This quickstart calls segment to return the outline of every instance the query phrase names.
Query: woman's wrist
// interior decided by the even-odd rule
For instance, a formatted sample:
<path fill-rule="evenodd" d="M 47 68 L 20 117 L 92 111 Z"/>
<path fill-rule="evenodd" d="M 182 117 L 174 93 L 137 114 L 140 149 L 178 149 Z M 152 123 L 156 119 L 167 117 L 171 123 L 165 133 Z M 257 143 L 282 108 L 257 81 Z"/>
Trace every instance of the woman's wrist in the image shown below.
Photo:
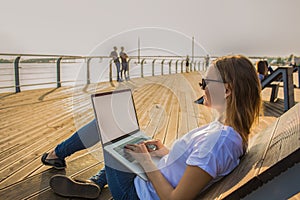
<path fill-rule="evenodd" d="M 156 166 L 152 160 L 145 160 L 144 162 L 140 163 L 146 173 L 149 172 L 151 172 L 157 170 L 157 167 Z"/>

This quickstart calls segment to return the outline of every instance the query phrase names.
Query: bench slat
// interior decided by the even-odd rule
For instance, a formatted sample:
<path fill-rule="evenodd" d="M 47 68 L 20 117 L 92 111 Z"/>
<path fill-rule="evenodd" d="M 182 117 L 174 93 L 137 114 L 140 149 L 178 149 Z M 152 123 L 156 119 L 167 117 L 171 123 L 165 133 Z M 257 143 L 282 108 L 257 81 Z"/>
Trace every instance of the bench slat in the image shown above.
<path fill-rule="evenodd" d="M 250 193 L 266 182 L 270 180 L 296 163 L 300 162 L 300 116 L 300 103 L 299 103 L 291 109 L 279 118 L 278 118 L 274 124 L 270 126 L 264 131 L 254 136 L 249 142 L 249 151 L 245 156 L 238 167 L 229 175 L 209 189 L 203 195 L 199 196 L 199 199 L 239 199 Z"/>

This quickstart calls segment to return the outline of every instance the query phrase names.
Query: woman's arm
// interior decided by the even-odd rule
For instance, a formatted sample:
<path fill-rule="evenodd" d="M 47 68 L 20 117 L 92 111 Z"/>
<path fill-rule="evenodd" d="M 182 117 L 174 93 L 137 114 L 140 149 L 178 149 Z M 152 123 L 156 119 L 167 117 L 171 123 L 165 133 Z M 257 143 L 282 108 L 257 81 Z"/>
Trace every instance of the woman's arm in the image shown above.
<path fill-rule="evenodd" d="M 162 200 L 167 199 L 180 199 L 178 200 L 185 199 L 194 199 L 199 193 L 209 182 L 213 178 L 209 174 L 200 168 L 196 166 L 187 166 L 185 171 L 179 183 L 176 188 L 173 188 L 171 184 L 165 178 L 157 168 L 153 162 L 152 163 L 151 157 L 147 150 L 146 144 L 140 144 L 136 145 L 132 145 L 128 150 L 136 159 L 141 165 L 144 169 L 148 177 L 155 189 L 158 195 Z"/>
<path fill-rule="evenodd" d="M 170 184 L 160 172 L 159 170 L 154 171 L 146 170 L 151 165 L 148 163 L 145 168 L 146 173 L 148 177 L 155 189 L 160 199 L 180 200 L 184 199 L 186 200 L 190 199 L 194 199 L 199 193 L 209 182 L 212 178 L 210 175 L 200 168 L 196 166 L 187 166 L 182 178 L 176 188 L 173 188 Z M 156 166 L 154 164 L 150 167 L 154 168 Z"/>

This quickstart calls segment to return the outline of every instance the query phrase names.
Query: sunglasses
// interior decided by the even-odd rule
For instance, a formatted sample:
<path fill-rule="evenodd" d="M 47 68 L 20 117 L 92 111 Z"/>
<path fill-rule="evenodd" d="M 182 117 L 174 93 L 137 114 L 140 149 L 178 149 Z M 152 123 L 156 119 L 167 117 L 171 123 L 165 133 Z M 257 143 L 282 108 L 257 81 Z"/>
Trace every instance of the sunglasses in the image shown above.
<path fill-rule="evenodd" d="M 223 81 L 210 79 L 205 79 L 203 77 L 201 82 L 199 82 L 199 86 L 200 86 L 202 90 L 205 90 L 206 86 L 207 86 L 208 82 L 214 82 L 223 83 Z"/>

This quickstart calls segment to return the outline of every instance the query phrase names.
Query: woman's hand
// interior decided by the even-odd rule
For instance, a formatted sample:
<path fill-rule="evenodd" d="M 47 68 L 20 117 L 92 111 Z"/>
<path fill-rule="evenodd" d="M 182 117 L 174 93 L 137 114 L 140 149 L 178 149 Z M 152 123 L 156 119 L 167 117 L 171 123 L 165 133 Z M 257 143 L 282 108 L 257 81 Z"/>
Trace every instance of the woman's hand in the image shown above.
<path fill-rule="evenodd" d="M 134 159 L 142 165 L 147 163 L 152 162 L 151 156 L 144 142 L 137 144 L 128 144 L 126 145 L 124 150 L 125 152 L 130 154 Z"/>
<path fill-rule="evenodd" d="M 157 139 L 152 139 L 154 140 L 149 140 L 144 142 L 145 145 L 147 146 L 151 145 L 155 145 L 156 147 L 155 149 L 149 148 L 147 148 L 151 155 L 151 156 L 162 157 L 168 154 L 169 152 L 168 148 L 164 146 L 164 145 L 161 141 Z"/>

